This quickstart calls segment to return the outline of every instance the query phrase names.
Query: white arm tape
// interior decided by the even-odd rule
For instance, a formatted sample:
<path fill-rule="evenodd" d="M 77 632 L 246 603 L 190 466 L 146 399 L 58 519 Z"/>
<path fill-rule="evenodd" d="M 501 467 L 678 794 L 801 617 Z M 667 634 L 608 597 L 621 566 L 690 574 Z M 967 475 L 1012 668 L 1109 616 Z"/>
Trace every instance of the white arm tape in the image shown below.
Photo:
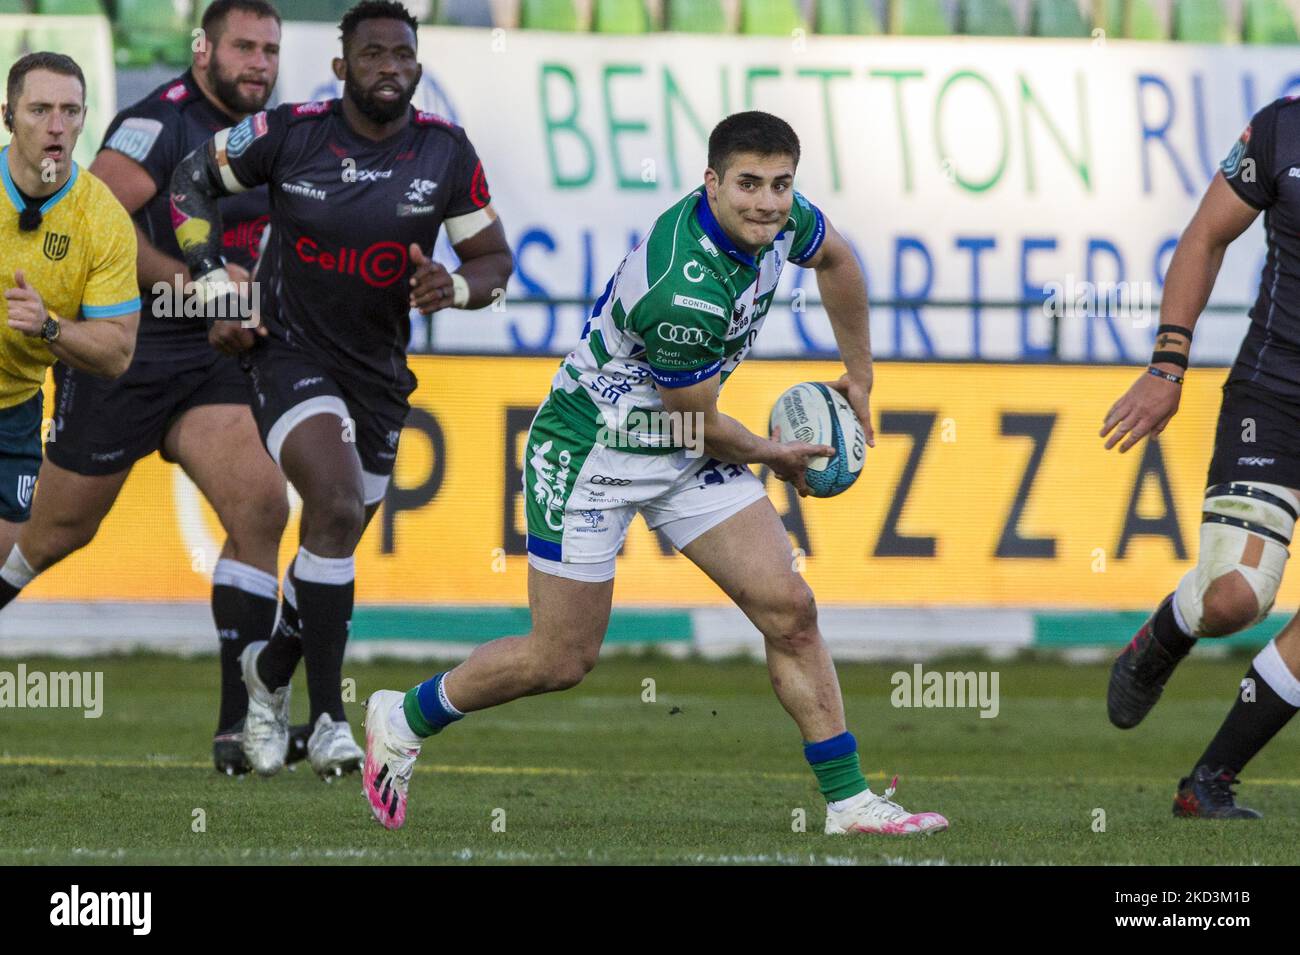
<path fill-rule="evenodd" d="M 226 149 L 230 128 L 226 128 L 217 132 L 214 137 L 215 155 L 222 183 L 230 194 L 235 194 L 247 191 L 247 187 L 238 180 L 229 164 Z"/>
<path fill-rule="evenodd" d="M 472 237 L 488 227 L 498 218 L 490 204 L 483 208 L 464 215 L 458 216 L 444 220 L 444 224 L 449 241 L 454 245 Z"/>
<path fill-rule="evenodd" d="M 451 273 L 451 277 L 453 285 L 453 307 L 462 308 L 468 303 L 470 296 L 470 290 L 469 285 L 464 276 L 459 273 Z"/>

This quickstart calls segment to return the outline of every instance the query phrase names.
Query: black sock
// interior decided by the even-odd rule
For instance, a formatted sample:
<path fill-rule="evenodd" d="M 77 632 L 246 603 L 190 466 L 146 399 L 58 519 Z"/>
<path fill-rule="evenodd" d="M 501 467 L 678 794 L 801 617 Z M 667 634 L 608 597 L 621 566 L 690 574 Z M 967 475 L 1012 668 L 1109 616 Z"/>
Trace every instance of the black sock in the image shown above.
<path fill-rule="evenodd" d="M 0 578 L 0 609 L 6 607 L 18 596 L 21 591 L 2 578 Z"/>
<path fill-rule="evenodd" d="M 1237 699 L 1222 725 L 1197 764 L 1207 766 L 1212 770 L 1225 768 L 1237 775 L 1246 765 L 1286 724 L 1299 709 L 1280 697 L 1252 664 L 1245 677 L 1253 682 L 1254 700 L 1249 702 L 1249 695 L 1244 687 L 1238 691 Z M 1265 647 L 1265 653 L 1273 648 Z"/>
<path fill-rule="evenodd" d="M 219 635 L 221 676 L 221 692 L 218 725 L 218 732 L 227 730 L 245 716 L 248 704 L 247 691 L 243 683 L 239 658 L 249 643 L 266 639 L 274 623 L 276 604 L 274 596 L 251 592 L 230 582 L 232 574 L 228 573 L 214 573 L 214 582 L 211 598 L 212 613 Z M 235 575 L 251 570 L 269 579 L 273 594 L 275 587 L 274 577 L 244 565 Z M 266 580 L 259 578 L 258 583 L 263 585 Z M 233 562 L 222 561 L 228 566 Z"/>
<path fill-rule="evenodd" d="M 1174 595 L 1170 594 L 1162 603 L 1155 614 L 1152 626 L 1153 637 L 1163 648 L 1176 657 L 1184 657 L 1196 643 L 1196 639 L 1186 634 L 1178 625 L 1173 609 Z"/>
<path fill-rule="evenodd" d="M 303 654 L 299 614 L 286 593 L 281 602 L 279 619 L 270 640 L 259 656 L 257 662 L 258 675 L 269 689 L 274 690 L 289 683 Z"/>
<path fill-rule="evenodd" d="M 0 609 L 4 608 L 18 596 L 22 588 L 34 578 L 36 573 L 29 565 L 17 544 L 14 544 L 0 568 Z"/>
<path fill-rule="evenodd" d="M 295 580 L 302 631 L 302 649 L 306 672 L 310 705 L 310 722 L 313 726 L 321 713 L 328 713 L 335 722 L 346 720 L 341 694 L 342 666 L 354 602 L 354 580 L 348 579 L 342 583 L 324 583 L 302 579 L 304 552 L 300 552 L 295 573 Z"/>

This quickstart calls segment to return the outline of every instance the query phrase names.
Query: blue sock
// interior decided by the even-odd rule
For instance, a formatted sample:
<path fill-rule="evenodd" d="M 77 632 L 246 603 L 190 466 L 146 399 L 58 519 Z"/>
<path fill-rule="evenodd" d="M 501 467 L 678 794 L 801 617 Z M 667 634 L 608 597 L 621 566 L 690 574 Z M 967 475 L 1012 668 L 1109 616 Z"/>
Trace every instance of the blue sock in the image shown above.
<path fill-rule="evenodd" d="M 446 726 L 463 718 L 465 714 L 455 708 L 447 698 L 442 686 L 446 672 L 438 674 L 408 691 L 404 697 L 403 708 L 408 723 L 418 736 L 427 737 L 438 733 Z"/>

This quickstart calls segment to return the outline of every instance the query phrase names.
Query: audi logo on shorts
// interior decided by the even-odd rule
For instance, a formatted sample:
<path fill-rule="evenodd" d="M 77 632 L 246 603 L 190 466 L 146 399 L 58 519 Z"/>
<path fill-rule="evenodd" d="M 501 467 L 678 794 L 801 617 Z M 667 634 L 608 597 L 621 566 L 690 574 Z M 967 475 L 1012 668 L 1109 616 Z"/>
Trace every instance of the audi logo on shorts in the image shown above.
<path fill-rule="evenodd" d="M 632 483 L 630 479 L 620 479 L 597 474 L 593 476 L 588 482 L 592 484 L 607 486 L 617 486 L 621 487 L 630 485 Z"/>
<path fill-rule="evenodd" d="M 702 329 L 690 328 L 684 326 L 662 322 L 658 327 L 657 331 L 661 338 L 669 342 L 688 345 L 699 345 L 704 343 L 708 337 Z"/>

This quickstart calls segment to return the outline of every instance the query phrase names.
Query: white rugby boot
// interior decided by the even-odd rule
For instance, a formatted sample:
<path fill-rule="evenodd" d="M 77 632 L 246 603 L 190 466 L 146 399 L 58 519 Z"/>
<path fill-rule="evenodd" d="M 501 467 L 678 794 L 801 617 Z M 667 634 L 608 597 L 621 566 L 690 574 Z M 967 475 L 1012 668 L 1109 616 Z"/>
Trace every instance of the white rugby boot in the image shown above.
<path fill-rule="evenodd" d="M 882 797 L 869 789 L 845 802 L 837 811 L 828 807 L 824 834 L 833 835 L 859 833 L 890 835 L 911 835 L 942 831 L 948 829 L 948 820 L 936 812 L 912 813 L 890 800 L 896 790 L 898 779 L 896 775 Z"/>
<path fill-rule="evenodd" d="M 389 829 L 401 829 L 406 819 L 408 787 L 420 749 L 420 742 L 413 734 L 406 738 L 390 724 L 390 715 L 400 714 L 405 694 L 395 691 L 382 690 L 374 693 L 368 699 L 364 724 L 366 732 L 366 748 L 363 772 L 363 792 L 377 821 Z"/>
<path fill-rule="evenodd" d="M 336 722 L 326 713 L 322 713 L 318 718 L 307 745 L 308 759 L 314 771 L 323 778 L 328 779 L 357 771 L 362 765 L 364 753 L 354 740 L 349 724 L 345 721 Z"/>
<path fill-rule="evenodd" d="M 289 724 L 290 684 L 273 691 L 269 690 L 257 674 L 256 660 L 268 641 L 258 641 L 248 645 L 240 655 L 242 676 L 248 692 L 249 702 L 244 724 L 242 745 L 244 753 L 254 771 L 263 776 L 273 776 L 284 766 L 289 746 Z"/>

